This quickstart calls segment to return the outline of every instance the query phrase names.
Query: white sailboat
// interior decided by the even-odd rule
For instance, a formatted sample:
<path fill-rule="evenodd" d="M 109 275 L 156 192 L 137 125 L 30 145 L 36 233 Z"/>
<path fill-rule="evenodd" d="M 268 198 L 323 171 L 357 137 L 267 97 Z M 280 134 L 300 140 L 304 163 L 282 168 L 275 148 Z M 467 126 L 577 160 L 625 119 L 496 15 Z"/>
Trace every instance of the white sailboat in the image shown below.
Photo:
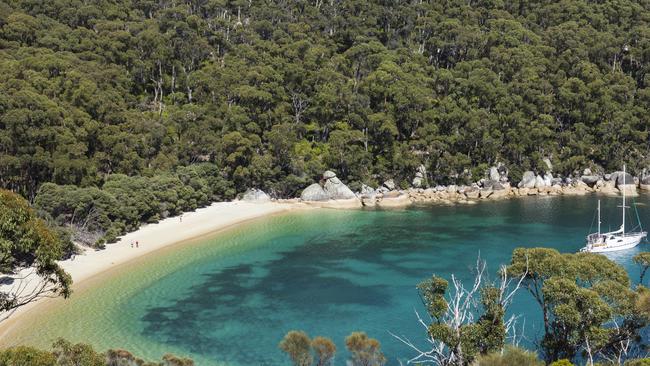
<path fill-rule="evenodd" d="M 621 189 L 623 194 L 622 206 L 622 225 L 618 230 L 610 232 L 601 233 L 601 218 L 600 199 L 598 202 L 598 232 L 589 234 L 586 238 L 587 242 L 585 247 L 580 250 L 583 252 L 590 252 L 599 253 L 623 250 L 632 248 L 636 246 L 647 236 L 647 232 L 643 231 L 626 232 L 626 207 L 626 196 L 625 189 Z M 625 165 L 623 171 L 623 185 L 625 185 L 626 173 Z M 642 226 L 639 221 L 639 228 Z"/>

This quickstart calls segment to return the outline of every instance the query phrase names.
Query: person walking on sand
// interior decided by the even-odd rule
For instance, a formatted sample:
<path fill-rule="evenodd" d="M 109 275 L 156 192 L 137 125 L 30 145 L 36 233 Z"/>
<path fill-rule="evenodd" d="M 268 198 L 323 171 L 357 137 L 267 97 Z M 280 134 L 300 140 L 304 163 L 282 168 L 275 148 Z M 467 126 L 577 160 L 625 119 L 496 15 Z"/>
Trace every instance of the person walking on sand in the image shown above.
<path fill-rule="evenodd" d="M 183 216 L 182 213 L 179 217 L 181 224 L 182 222 Z"/>
<path fill-rule="evenodd" d="M 136 248 L 139 248 L 139 243 L 140 242 L 136 241 Z"/>

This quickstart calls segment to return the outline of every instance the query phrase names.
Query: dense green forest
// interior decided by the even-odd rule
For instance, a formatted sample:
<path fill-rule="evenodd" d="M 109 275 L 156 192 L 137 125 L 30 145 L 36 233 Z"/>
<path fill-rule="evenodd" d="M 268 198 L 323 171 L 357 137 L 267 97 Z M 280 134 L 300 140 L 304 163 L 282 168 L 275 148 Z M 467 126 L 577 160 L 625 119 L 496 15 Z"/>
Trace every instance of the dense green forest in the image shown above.
<path fill-rule="evenodd" d="M 233 183 L 236 193 L 254 185 L 279 197 L 295 195 L 328 167 L 354 186 L 394 177 L 402 186 L 411 180 L 417 166 L 426 165 L 431 183 L 465 182 L 480 179 L 488 166 L 500 161 L 510 167 L 514 179 L 524 170 L 542 167 L 542 158 L 551 157 L 557 173 L 567 174 L 589 166 L 615 170 L 624 159 L 636 174 L 649 165 L 650 49 L 650 0 L 580 1 L 479 0 L 475 1 L 299 0 L 278 1 L 238 0 L 51 0 L 0 0 L 0 186 L 18 192 L 33 201 L 42 183 L 97 188 L 114 181 L 113 174 L 149 177 L 175 175 L 180 167 L 206 162 L 216 166 L 218 177 Z"/>

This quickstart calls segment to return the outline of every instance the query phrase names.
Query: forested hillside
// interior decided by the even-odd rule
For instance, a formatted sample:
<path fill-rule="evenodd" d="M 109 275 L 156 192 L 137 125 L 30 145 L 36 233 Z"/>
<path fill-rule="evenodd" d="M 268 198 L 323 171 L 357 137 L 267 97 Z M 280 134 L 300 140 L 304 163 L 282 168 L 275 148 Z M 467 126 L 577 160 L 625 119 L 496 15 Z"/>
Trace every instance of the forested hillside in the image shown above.
<path fill-rule="evenodd" d="M 590 166 L 614 170 L 625 160 L 636 173 L 648 165 L 650 115 L 650 0 L 578 1 L 480 0 L 476 1 L 318 0 L 309 1 L 209 0 L 3 0 L 0 9 L 0 185 L 33 199 L 43 182 L 101 188 L 115 174 L 151 177 L 179 176 L 177 168 L 198 163 L 210 163 L 237 192 L 254 185 L 278 196 L 294 195 L 328 167 L 351 184 L 374 183 L 390 177 L 403 184 L 411 180 L 418 164 L 427 166 L 430 183 L 478 180 L 490 164 L 506 163 L 515 179 L 524 170 L 537 168 L 547 156 L 562 175 Z"/>

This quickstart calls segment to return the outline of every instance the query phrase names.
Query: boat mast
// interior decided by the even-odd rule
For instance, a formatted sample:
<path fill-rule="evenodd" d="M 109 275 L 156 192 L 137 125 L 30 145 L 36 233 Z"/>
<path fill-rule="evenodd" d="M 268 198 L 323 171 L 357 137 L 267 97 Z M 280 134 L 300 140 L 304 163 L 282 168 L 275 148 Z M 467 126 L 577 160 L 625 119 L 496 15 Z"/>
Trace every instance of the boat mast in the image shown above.
<path fill-rule="evenodd" d="M 600 200 L 598 200 L 598 236 L 600 236 L 601 232 L 601 211 Z"/>
<path fill-rule="evenodd" d="M 622 236 L 625 236 L 625 211 L 626 205 L 625 207 L 626 201 L 626 192 L 625 194 L 626 189 L 625 184 L 626 186 L 626 166 L 624 163 L 623 170 L 623 186 L 622 193 L 623 191 L 622 211 Z"/>

